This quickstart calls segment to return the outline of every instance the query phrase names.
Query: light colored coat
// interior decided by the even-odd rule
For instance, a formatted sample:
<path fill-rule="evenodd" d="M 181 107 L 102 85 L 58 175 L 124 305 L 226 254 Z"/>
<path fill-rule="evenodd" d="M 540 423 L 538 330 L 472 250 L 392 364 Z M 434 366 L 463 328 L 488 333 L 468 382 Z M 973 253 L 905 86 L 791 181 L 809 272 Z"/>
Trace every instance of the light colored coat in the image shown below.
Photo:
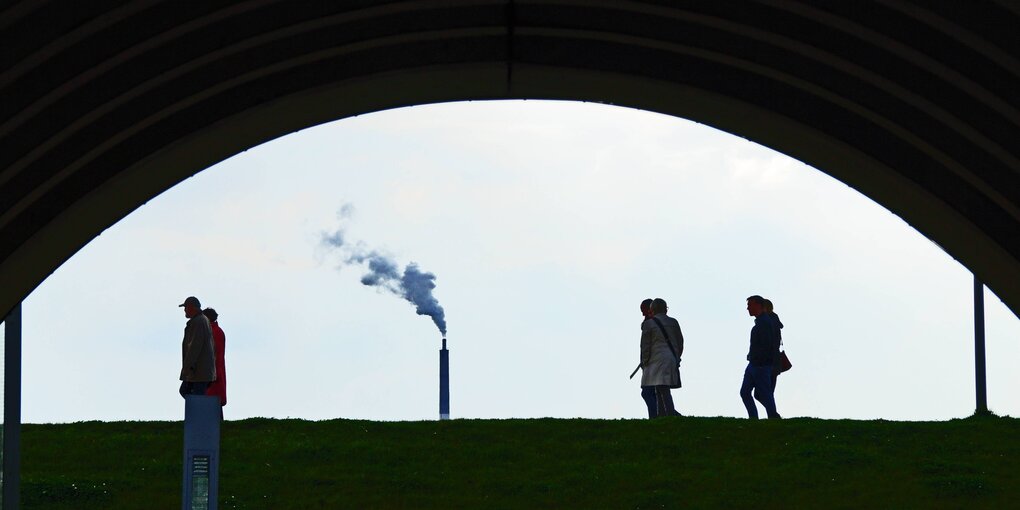
<path fill-rule="evenodd" d="M 683 353 L 683 336 L 679 323 L 673 318 L 669 317 L 663 312 L 653 317 L 661 322 L 676 350 L 675 355 L 671 352 L 662 331 L 652 318 L 644 321 L 641 326 L 641 353 L 642 373 L 641 386 L 652 386 L 667 385 L 673 388 L 681 387 L 677 362 Z"/>
<path fill-rule="evenodd" d="M 209 320 L 200 312 L 195 316 L 190 318 L 186 326 L 182 343 L 182 368 L 180 376 L 180 380 L 188 382 L 213 382 L 216 378 L 216 361 L 211 328 Z"/>

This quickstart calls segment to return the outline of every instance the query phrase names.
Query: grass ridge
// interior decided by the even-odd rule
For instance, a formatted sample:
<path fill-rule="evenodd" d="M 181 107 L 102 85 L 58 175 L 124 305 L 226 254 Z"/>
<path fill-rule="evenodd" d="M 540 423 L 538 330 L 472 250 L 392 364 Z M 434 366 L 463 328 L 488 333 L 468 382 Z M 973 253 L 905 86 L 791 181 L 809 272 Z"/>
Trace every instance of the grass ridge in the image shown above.
<path fill-rule="evenodd" d="M 799 419 L 754 422 L 730 418 L 682 418 L 655 420 L 526 419 L 387 422 L 341 419 L 319 421 L 255 418 L 223 423 L 220 483 L 221 509 L 396 508 L 704 508 L 782 507 L 837 508 L 888 507 L 913 508 L 1012 507 L 1020 494 L 1020 419 L 979 416 L 944 422 L 912 422 Z M 81 422 L 70 424 L 25 424 L 22 430 L 22 501 L 25 509 L 179 508 L 183 427 L 182 422 L 151 422 Z"/>

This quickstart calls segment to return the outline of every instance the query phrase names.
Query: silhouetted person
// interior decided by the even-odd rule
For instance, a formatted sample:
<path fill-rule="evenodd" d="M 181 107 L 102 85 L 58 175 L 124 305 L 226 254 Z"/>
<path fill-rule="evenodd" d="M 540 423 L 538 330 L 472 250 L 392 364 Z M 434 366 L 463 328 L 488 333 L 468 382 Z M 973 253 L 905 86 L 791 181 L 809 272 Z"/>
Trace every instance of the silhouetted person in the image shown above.
<path fill-rule="evenodd" d="M 206 391 L 206 395 L 218 396 L 220 400 L 221 406 L 225 406 L 227 402 L 226 387 L 225 362 L 225 335 L 218 323 L 218 313 L 212 308 L 207 308 L 202 312 L 210 322 L 211 329 L 213 340 L 216 364 L 216 378 Z"/>
<path fill-rule="evenodd" d="M 772 385 L 772 372 L 778 353 L 779 342 L 776 333 L 778 329 L 771 315 L 764 313 L 764 300 L 761 296 L 755 295 L 747 298 L 747 308 L 749 315 L 755 317 L 755 325 L 751 328 L 749 352 L 747 356 L 748 365 L 745 370 L 740 394 L 750 419 L 758 419 L 758 413 L 754 400 L 759 400 L 765 408 L 769 418 L 781 418 L 776 409 Z M 754 398 L 751 397 L 754 390 Z"/>
<path fill-rule="evenodd" d="M 185 308 L 185 316 L 189 319 L 186 326 L 182 343 L 182 367 L 180 375 L 181 384 L 180 391 L 181 396 L 190 395 L 204 395 L 210 383 L 216 379 L 215 367 L 216 363 L 211 328 L 209 321 L 202 312 L 200 302 L 196 297 L 190 296 L 180 306 Z"/>
<path fill-rule="evenodd" d="M 657 417 L 657 401 L 654 386 L 647 386 L 641 385 L 641 395 L 646 405 L 649 419 Z M 653 299 L 644 299 L 639 306 L 643 317 L 642 324 L 651 319 L 653 314 L 651 307 Z"/>
<path fill-rule="evenodd" d="M 642 323 L 641 352 L 642 367 L 643 371 L 641 386 L 654 386 L 657 404 L 656 409 L 657 417 L 671 416 L 676 413 L 670 390 L 681 386 L 678 368 L 683 349 L 683 338 L 679 323 L 674 319 L 666 315 L 667 305 L 664 300 L 657 298 L 652 303 L 653 316 Z"/>
<path fill-rule="evenodd" d="M 769 299 L 764 299 L 763 304 L 764 312 L 770 315 L 773 320 L 776 327 L 776 334 L 779 346 L 777 347 L 777 351 L 782 347 L 782 330 L 784 326 L 775 312 L 773 304 Z M 777 384 L 777 379 L 781 372 L 781 365 L 780 358 L 777 352 L 775 361 L 771 377 L 773 393 L 774 395 Z"/>

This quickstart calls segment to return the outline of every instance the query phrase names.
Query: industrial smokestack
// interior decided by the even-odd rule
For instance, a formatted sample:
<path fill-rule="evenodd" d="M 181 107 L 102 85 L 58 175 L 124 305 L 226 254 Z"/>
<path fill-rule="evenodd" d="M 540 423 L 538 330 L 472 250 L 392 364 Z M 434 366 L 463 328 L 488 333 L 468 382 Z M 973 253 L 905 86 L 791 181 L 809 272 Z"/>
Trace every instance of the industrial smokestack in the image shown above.
<path fill-rule="evenodd" d="M 440 416 L 440 420 L 446 420 L 450 419 L 449 402 L 449 352 L 446 345 L 447 341 L 445 337 L 442 340 L 442 348 L 439 352 L 440 368 L 439 410 Z"/>

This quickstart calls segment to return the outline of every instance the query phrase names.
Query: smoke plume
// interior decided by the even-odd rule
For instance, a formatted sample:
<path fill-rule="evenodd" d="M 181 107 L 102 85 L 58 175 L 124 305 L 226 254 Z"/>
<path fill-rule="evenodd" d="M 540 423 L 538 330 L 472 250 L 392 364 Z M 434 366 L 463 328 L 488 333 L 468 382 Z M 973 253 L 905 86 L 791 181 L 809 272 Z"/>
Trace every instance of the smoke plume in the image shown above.
<path fill-rule="evenodd" d="M 401 271 L 399 264 L 390 257 L 368 247 L 362 242 L 353 243 L 348 238 L 346 226 L 354 211 L 352 204 L 344 204 L 337 214 L 340 225 L 335 231 L 322 233 L 322 245 L 326 247 L 340 252 L 342 265 L 361 265 L 368 271 L 361 278 L 361 284 L 384 290 L 400 297 L 415 306 L 417 315 L 429 316 L 445 338 L 447 330 L 444 310 L 432 293 L 436 286 L 436 276 L 432 273 L 422 271 L 416 263 L 410 263 Z"/>

